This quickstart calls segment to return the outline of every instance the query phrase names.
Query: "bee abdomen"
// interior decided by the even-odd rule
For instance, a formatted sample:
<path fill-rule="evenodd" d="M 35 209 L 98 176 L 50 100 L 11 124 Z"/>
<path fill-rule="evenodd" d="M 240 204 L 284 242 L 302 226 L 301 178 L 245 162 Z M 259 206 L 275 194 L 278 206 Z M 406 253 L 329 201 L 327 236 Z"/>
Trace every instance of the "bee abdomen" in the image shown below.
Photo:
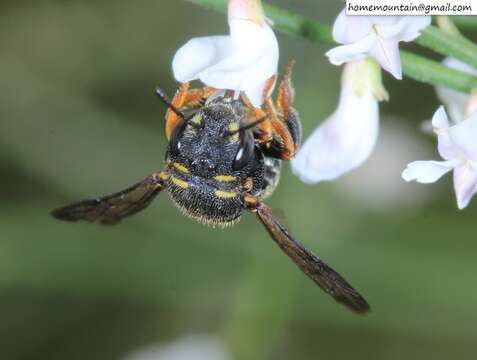
<path fill-rule="evenodd" d="M 176 205 L 185 215 L 205 224 L 215 226 L 230 226 L 238 222 L 240 219 L 243 208 L 243 203 L 240 194 L 234 191 L 219 190 L 209 186 L 193 184 L 178 186 L 173 181 L 169 183 L 168 190 L 171 198 Z"/>

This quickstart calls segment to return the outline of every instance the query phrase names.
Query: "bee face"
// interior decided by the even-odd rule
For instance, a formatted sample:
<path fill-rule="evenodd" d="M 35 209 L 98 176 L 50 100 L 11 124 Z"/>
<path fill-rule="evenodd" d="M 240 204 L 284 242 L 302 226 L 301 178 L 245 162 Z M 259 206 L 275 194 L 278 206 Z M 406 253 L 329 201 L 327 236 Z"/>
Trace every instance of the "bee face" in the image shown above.
<path fill-rule="evenodd" d="M 171 158 L 181 162 L 189 168 L 190 172 L 197 176 L 205 178 L 212 178 L 217 175 L 232 175 L 233 170 L 231 165 L 240 146 L 238 134 L 229 136 L 227 131 L 231 129 L 238 128 L 241 120 L 233 111 L 231 107 L 216 104 L 203 108 L 194 115 L 187 125 L 182 129 L 178 129 L 177 138 L 171 140 Z"/>
<path fill-rule="evenodd" d="M 263 181 L 264 174 L 263 157 L 256 148 L 251 130 L 243 133 L 239 132 L 233 133 L 244 123 L 243 106 L 239 101 L 234 101 L 228 98 L 218 98 L 201 108 L 189 119 L 180 124 L 175 128 L 170 141 L 167 161 L 171 174 L 168 189 L 173 200 L 184 213 L 195 218 L 207 223 L 218 224 L 229 224 L 237 221 L 243 209 L 243 202 L 240 195 L 246 182 L 251 182 L 258 188 Z"/>

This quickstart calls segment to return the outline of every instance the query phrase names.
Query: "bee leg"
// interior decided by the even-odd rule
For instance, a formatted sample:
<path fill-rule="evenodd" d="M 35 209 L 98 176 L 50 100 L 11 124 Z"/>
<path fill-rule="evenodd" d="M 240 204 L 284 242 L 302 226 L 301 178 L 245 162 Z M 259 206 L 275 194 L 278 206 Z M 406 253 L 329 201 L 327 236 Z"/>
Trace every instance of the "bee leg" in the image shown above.
<path fill-rule="evenodd" d="M 294 97 L 295 94 L 291 78 L 293 66 L 295 62 L 293 60 L 289 62 L 282 81 L 279 86 L 278 93 L 277 104 L 278 110 L 290 133 L 293 139 L 294 144 L 297 149 L 301 145 L 302 129 L 298 113 L 293 107 Z"/>
<path fill-rule="evenodd" d="M 259 220 L 264 226 L 273 240 L 281 249 L 310 279 L 338 302 L 342 303 L 351 310 L 359 314 L 363 314 L 369 311 L 370 307 L 366 301 L 344 278 L 312 252 L 295 239 L 291 233 L 273 214 L 271 209 L 264 204 L 259 202 L 256 197 L 246 194 L 243 198 L 244 204 L 247 209 L 256 214 Z"/>
<path fill-rule="evenodd" d="M 277 79 L 277 75 L 272 75 L 266 82 L 264 88 L 262 92 L 262 102 L 269 98 Z"/>
<path fill-rule="evenodd" d="M 195 108 L 199 107 L 204 106 L 207 99 L 216 92 L 216 89 L 211 87 L 203 87 L 205 88 L 197 89 L 193 89 L 188 91 L 186 95 L 186 98 L 183 105 L 185 108 L 185 106 Z"/>
<path fill-rule="evenodd" d="M 301 125 L 297 111 L 292 106 L 294 96 L 294 92 L 291 81 L 291 75 L 292 67 L 294 62 L 291 61 L 286 70 L 282 81 L 279 86 L 279 92 L 277 104 L 278 112 L 270 98 L 265 98 L 264 103 L 265 111 L 271 120 L 273 132 L 272 133 L 272 140 L 263 151 L 270 156 L 285 160 L 290 160 L 295 154 L 301 142 Z"/>
<path fill-rule="evenodd" d="M 251 123 L 267 116 L 265 112 L 260 108 L 254 106 L 248 97 L 245 92 L 241 92 L 240 97 L 245 106 L 250 110 L 250 113 L 247 120 L 248 123 Z M 272 139 L 272 124 L 268 118 L 256 126 L 257 131 L 256 132 L 256 136 L 261 142 L 266 143 L 270 142 Z"/>
<path fill-rule="evenodd" d="M 205 87 L 201 89 L 195 89 L 189 90 L 190 84 L 191 83 L 187 82 L 182 84 L 176 93 L 171 103 L 175 108 L 179 109 L 187 107 L 194 108 L 198 107 L 203 106 L 207 98 L 211 96 L 216 90 L 210 87 Z M 169 141 L 176 126 L 181 122 L 182 118 L 176 113 L 169 108 L 166 114 L 166 136 Z"/>
<path fill-rule="evenodd" d="M 168 109 L 166 113 L 166 118 L 165 131 L 167 139 L 170 140 L 173 131 L 176 127 L 182 120 L 182 118 L 172 110 Z M 186 99 L 190 84 L 188 81 L 180 86 L 175 95 L 171 103 L 176 108 L 180 110 L 184 105 Z"/>
<path fill-rule="evenodd" d="M 269 98 L 264 102 L 265 112 L 271 123 L 272 131 L 271 141 L 264 145 L 263 152 L 269 156 L 284 160 L 289 160 L 294 156 L 297 149 L 294 139 L 286 123 L 282 119 L 275 109 L 275 107 L 271 99 Z"/>
<path fill-rule="evenodd" d="M 292 108 L 294 93 L 291 81 L 291 73 L 293 62 L 290 62 L 285 72 L 284 78 L 279 87 L 279 97 L 277 103 L 278 113 L 273 102 L 269 95 L 275 83 L 276 79 L 275 75 L 269 78 L 266 83 L 262 94 L 262 98 L 264 110 L 255 107 L 248 98 L 245 93 L 241 93 L 241 99 L 245 106 L 249 108 L 252 112 L 253 120 L 248 120 L 248 122 L 262 118 L 266 115 L 267 119 L 257 126 L 258 134 L 256 137 L 262 145 L 262 149 L 265 154 L 272 157 L 284 160 L 290 160 L 295 154 L 301 141 L 301 126 L 298 114 L 296 110 Z"/>

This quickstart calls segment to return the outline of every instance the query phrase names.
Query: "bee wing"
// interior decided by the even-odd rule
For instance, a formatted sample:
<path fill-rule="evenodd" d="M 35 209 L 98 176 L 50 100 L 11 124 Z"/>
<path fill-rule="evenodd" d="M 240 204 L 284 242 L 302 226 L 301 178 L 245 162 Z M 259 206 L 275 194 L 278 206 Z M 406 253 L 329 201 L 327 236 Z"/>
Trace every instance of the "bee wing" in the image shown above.
<path fill-rule="evenodd" d="M 365 299 L 340 275 L 325 263 L 316 255 L 294 239 L 291 233 L 279 221 L 272 213 L 271 209 L 263 204 L 259 204 L 256 210 L 257 215 L 273 239 L 284 252 L 294 261 L 296 265 L 327 293 L 331 295 L 335 300 L 343 304 L 352 310 L 358 313 L 366 313 L 370 308 Z"/>
<path fill-rule="evenodd" d="M 154 174 L 122 191 L 113 194 L 98 198 L 85 200 L 56 209 L 51 212 L 52 216 L 60 220 L 69 221 L 74 221 L 83 220 L 100 223 L 104 225 L 110 225 L 118 223 L 124 218 L 134 214 L 146 208 L 163 188 L 163 182 L 159 174 Z"/>

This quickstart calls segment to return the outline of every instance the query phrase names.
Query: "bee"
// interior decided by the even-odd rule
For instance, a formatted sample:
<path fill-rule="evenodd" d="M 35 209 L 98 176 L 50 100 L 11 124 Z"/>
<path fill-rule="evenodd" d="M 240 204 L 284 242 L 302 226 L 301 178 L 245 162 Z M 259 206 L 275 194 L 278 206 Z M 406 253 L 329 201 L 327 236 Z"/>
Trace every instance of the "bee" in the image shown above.
<path fill-rule="evenodd" d="M 55 218 L 66 221 L 84 220 L 107 225 L 115 224 L 125 218 L 145 209 L 161 191 L 167 191 L 174 204 L 186 215 L 204 223 L 215 226 L 227 226 L 238 222 L 244 210 L 254 213 L 276 243 L 293 262 L 320 287 L 337 301 L 358 313 L 366 313 L 369 309 L 368 303 L 346 280 L 311 251 L 304 247 L 278 219 L 263 201 L 275 190 L 279 180 L 282 160 L 288 160 L 293 157 L 301 142 L 301 126 L 298 113 L 293 107 L 294 93 L 291 80 L 292 62 L 288 67 L 280 84 L 276 104 L 268 96 L 276 80 L 276 75 L 267 81 L 262 97 L 264 106 L 256 108 L 242 91 L 237 98 L 234 92 L 217 90 L 209 87 L 190 89 L 190 83 L 183 83 L 171 102 L 162 90 L 156 89 L 157 96 L 167 105 L 165 131 L 168 142 L 164 170 L 155 173 L 126 189 L 111 195 L 82 201 L 55 210 L 51 213 Z"/>

